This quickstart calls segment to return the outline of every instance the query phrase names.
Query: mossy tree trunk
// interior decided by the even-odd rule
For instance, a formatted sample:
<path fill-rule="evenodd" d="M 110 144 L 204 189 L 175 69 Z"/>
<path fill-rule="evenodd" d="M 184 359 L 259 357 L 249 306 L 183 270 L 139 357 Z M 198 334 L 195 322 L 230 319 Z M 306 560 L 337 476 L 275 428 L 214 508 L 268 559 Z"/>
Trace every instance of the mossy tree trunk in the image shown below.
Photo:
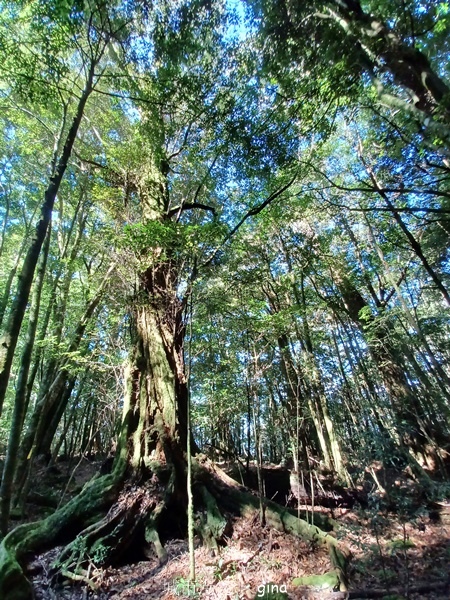
<path fill-rule="evenodd" d="M 37 276 L 33 293 L 25 345 L 22 354 L 16 389 L 13 414 L 10 431 L 0 491 L 0 505 L 1 511 L 0 524 L 1 534 L 6 534 L 8 527 L 12 489 L 17 460 L 17 455 L 23 423 L 26 412 L 26 388 L 32 357 L 37 328 L 42 291 L 50 243 L 50 235 L 51 227 L 50 224 L 37 272 Z"/>
<path fill-rule="evenodd" d="M 129 461 L 134 470 L 149 465 L 152 460 L 166 461 L 170 462 L 182 456 L 186 450 L 187 430 L 187 385 L 184 368 L 183 351 L 184 327 L 182 317 L 182 303 L 177 297 L 174 289 L 175 277 L 173 265 L 168 261 L 144 272 L 141 276 L 141 284 L 138 302 L 133 312 L 135 334 L 133 359 L 129 373 L 131 424 L 129 433 Z"/>
<path fill-rule="evenodd" d="M 170 220 L 176 215 L 169 205 L 165 172 L 160 168 L 148 168 L 145 176 L 135 180 L 135 189 L 140 198 L 142 214 L 141 223 L 148 235 L 141 247 L 135 248 L 136 284 L 131 310 L 132 350 L 125 377 L 126 389 L 120 438 L 112 472 L 96 478 L 75 498 L 41 523 L 21 526 L 20 533 L 14 530 L 0 543 L 0 596 L 5 600 L 28 600 L 32 593 L 30 585 L 22 571 L 20 562 L 29 554 L 59 543 L 67 544 L 54 565 L 63 576 L 88 580 L 92 571 L 90 567 L 110 564 L 123 555 L 132 544 L 135 552 L 141 539 L 141 550 L 145 556 L 151 550 L 163 562 L 168 559 L 159 536 L 165 523 L 180 517 L 180 527 L 187 529 L 187 478 L 188 392 L 183 355 L 185 328 L 183 317 L 185 303 L 178 295 L 180 280 L 179 238 Z M 245 515 L 247 505 L 253 509 L 261 504 L 257 498 L 240 490 L 230 479 L 197 460 L 193 466 L 193 496 L 196 509 L 206 510 L 207 518 L 200 521 L 198 532 L 212 549 L 228 527 L 223 511 L 230 508 Z M 321 531 L 292 516 L 286 517 L 290 522 L 274 517 L 278 525 L 301 536 L 320 537 Z M 273 504 L 267 504 L 266 518 L 275 515 L 277 510 Z M 183 210 L 202 207 L 193 204 L 179 208 L 178 215 Z M 334 542 L 327 537 L 324 541 L 334 549 Z M 194 455 L 197 449 L 191 437 L 191 445 Z M 224 492 L 224 485 L 230 488 L 230 494 Z"/>

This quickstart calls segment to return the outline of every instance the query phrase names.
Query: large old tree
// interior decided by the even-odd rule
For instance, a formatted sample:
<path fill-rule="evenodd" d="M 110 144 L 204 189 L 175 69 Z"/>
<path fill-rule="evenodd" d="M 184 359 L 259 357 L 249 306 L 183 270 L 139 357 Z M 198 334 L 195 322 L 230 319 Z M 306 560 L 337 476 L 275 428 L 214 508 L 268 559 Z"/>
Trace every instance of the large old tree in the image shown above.
<path fill-rule="evenodd" d="M 51 211 L 71 155 L 75 152 L 78 168 L 89 173 L 116 196 L 115 212 L 122 221 L 117 251 L 128 300 L 128 316 L 132 343 L 124 380 L 123 416 L 114 461 L 74 499 L 43 522 L 18 527 L 5 537 L 0 548 L 0 586 L 2 598 L 31 598 L 32 591 L 19 563 L 29 553 L 62 541 L 68 543 L 56 565 L 63 574 L 82 578 L 88 561 L 101 565 L 114 561 L 139 539 L 144 553 L 152 547 L 163 562 L 166 555 L 157 532 L 176 514 L 182 528 L 186 527 L 188 412 L 188 390 L 183 348 L 188 301 L 197 276 L 217 262 L 218 251 L 248 218 L 260 212 L 293 184 L 295 176 L 275 178 L 262 200 L 251 199 L 230 231 L 218 222 L 218 212 L 232 211 L 233 189 L 245 178 L 264 177 L 271 151 L 263 146 L 266 134 L 263 116 L 270 116 L 270 101 L 259 100 L 246 64 L 241 68 L 233 62 L 234 39 L 226 47 L 220 32 L 224 29 L 223 8 L 199 5 L 166 6 L 161 9 L 113 6 L 92 3 L 90 7 L 54 8 L 50 18 L 40 10 L 15 14 L 11 7 L 11 18 L 19 17 L 18 43 L 32 33 L 37 52 L 44 47 L 45 27 L 51 18 L 59 35 L 70 39 L 58 45 L 58 34 L 49 61 L 59 61 L 61 72 L 51 82 L 57 89 L 68 75 L 65 67 L 72 59 L 86 77 L 78 106 L 71 97 L 64 102 L 64 119 L 75 104 L 75 115 L 64 142 L 56 143 L 55 160 L 35 240 L 25 261 L 8 327 L 17 338 L 37 259 L 50 219 Z M 241 491 L 224 475 L 197 461 L 193 479 L 195 505 L 206 509 L 207 518 L 200 523 L 199 532 L 209 544 L 222 537 L 228 522 L 221 515 L 224 508 L 238 511 L 259 510 L 259 500 Z M 116 105 L 126 122 L 120 148 L 115 147 L 114 138 L 105 143 L 96 129 L 86 126 L 78 147 L 73 146 L 90 96 L 97 91 L 96 99 L 123 97 Z M 345 558 L 334 539 L 272 505 L 266 506 L 266 518 L 276 525 L 327 545 L 345 583 Z M 11 65 L 11 84 L 26 76 L 26 67 L 20 62 Z M 3 377 L 7 381 L 14 347 L 8 340 Z M 9 460 L 6 489 L 10 490 L 16 453 Z M 40 443 L 37 439 L 24 458 L 32 461 Z M 17 416 L 18 428 L 24 422 L 22 405 Z M 228 178 L 229 194 L 219 190 Z M 231 164 L 236 158 L 243 160 L 241 168 Z M 130 88 L 109 86 L 112 80 Z M 252 122 L 260 109 L 260 124 Z M 26 90 L 19 86 L 16 93 L 26 95 Z M 132 110 L 130 96 L 139 108 Z M 8 512 L 9 494 L 4 503 Z M 133 19 L 137 29 L 129 29 Z"/>
<path fill-rule="evenodd" d="M 4 536 L 0 546 L 0 594 L 7 600 L 29 599 L 33 593 L 22 567 L 29 554 L 56 544 L 66 544 L 55 566 L 64 576 L 84 579 L 89 561 L 100 566 L 119 560 L 132 544 L 144 554 L 154 550 L 162 562 L 167 558 L 159 535 L 176 518 L 181 529 L 186 530 L 188 446 L 197 448 L 189 427 L 189 384 L 185 358 L 185 339 L 196 281 L 203 281 L 226 260 L 226 251 L 239 232 L 267 208 L 277 206 L 280 223 L 290 221 L 292 197 L 313 194 L 322 175 L 315 161 L 341 116 L 342 100 L 354 105 L 368 72 L 381 91 L 393 89 L 422 125 L 448 126 L 447 89 L 422 53 L 402 40 L 408 36 L 390 29 L 382 16 L 374 18 L 356 2 L 310 2 L 304 8 L 288 3 L 262 4 L 262 32 L 275 42 L 272 47 L 253 37 L 256 25 L 235 27 L 224 3 L 195 1 L 178 3 L 122 2 L 31 3 L 11 3 L 1 26 L 2 53 L 6 56 L 5 95 L 15 111 L 17 104 L 48 130 L 58 130 L 52 154 L 47 152 L 48 168 L 36 187 L 43 193 L 42 215 L 29 246 L 8 321 L 1 355 L 0 402 L 4 398 L 40 252 L 50 226 L 52 209 L 82 181 L 97 221 L 112 223 L 104 244 L 113 258 L 96 293 L 83 298 L 85 307 L 66 355 L 78 353 L 89 320 L 97 308 L 107 283 L 122 303 L 122 320 L 130 337 L 119 405 L 122 413 L 114 456 L 80 494 L 40 523 L 22 525 Z M 298 406 L 311 413 L 319 443 L 311 443 L 301 431 L 304 456 L 314 446 L 344 478 L 346 474 L 331 416 L 308 317 L 307 297 L 315 291 L 322 304 L 349 317 L 365 335 L 369 305 L 350 279 L 336 276 L 320 290 L 323 273 L 313 273 L 324 252 L 294 205 L 298 217 L 291 250 L 282 238 L 276 258 L 262 252 L 234 267 L 248 278 L 253 262 L 268 263 L 261 293 L 272 317 L 273 336 L 285 385 L 278 392 L 290 419 L 297 415 L 296 427 L 290 424 L 292 446 L 298 445 Z M 335 539 L 269 502 L 248 494 L 200 455 L 192 461 L 194 502 L 199 534 L 212 546 L 227 530 L 226 511 L 245 513 L 260 510 L 269 524 L 326 545 L 345 589 L 347 555 Z M 48 431 L 55 432 L 76 382 L 68 364 L 48 361 L 54 376 L 37 400 L 27 433 L 19 443 L 28 402 L 17 393 L 2 487 L 3 531 L 7 530 L 14 478 L 18 496 L 35 455 L 51 448 Z M 395 395 L 393 376 L 386 375 L 388 329 L 380 329 L 373 353 L 398 422 L 415 425 L 416 405 L 409 410 L 402 405 L 412 394 Z M 321 49 L 335 33 L 347 49 L 343 61 L 338 60 L 335 45 L 329 45 L 324 61 L 316 60 Z M 422 450 L 424 436 L 416 434 L 407 451 Z M 300 310 L 303 327 L 282 321 Z M 315 40 L 307 39 L 303 26 L 313 21 Z M 294 356 L 300 346 L 307 360 L 301 369 Z M 252 323 L 245 324 L 249 352 Z M 281 275 L 290 280 L 287 288 L 278 285 Z M 333 288 L 339 290 L 340 302 L 332 301 Z M 6 33 L 12 22 L 14 27 L 10 42 Z M 20 50 L 12 59 L 9 44 Z M 84 217 L 77 217 L 83 237 Z M 266 383 L 272 395 L 276 384 Z M 299 285 L 294 279 L 303 268 Z M 55 296 L 60 281 L 55 277 Z"/>

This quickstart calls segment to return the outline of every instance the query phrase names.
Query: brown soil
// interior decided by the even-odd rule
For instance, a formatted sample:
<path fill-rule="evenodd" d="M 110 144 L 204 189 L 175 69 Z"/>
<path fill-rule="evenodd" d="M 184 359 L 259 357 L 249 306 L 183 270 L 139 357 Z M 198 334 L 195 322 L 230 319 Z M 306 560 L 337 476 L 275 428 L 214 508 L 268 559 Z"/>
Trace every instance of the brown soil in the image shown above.
<path fill-rule="evenodd" d="M 95 599 L 102 600 L 149 599 L 173 600 L 177 598 L 198 598 L 204 600 L 242 600 L 255 598 L 262 585 L 270 583 L 286 587 L 290 599 L 346 598 L 343 594 L 293 588 L 292 581 L 296 576 L 324 574 L 331 569 L 328 552 L 291 536 L 264 527 L 256 520 L 251 521 L 242 518 L 233 520 L 233 532 L 216 556 L 198 544 L 195 552 L 197 580 L 196 587 L 189 583 L 189 561 L 187 541 L 183 539 L 173 539 L 164 543 L 169 555 L 167 563 L 160 566 L 157 557 L 114 568 L 97 569 L 92 565 L 89 574 L 89 582 L 73 582 L 56 580 L 50 567 L 62 548 L 57 548 L 35 557 L 28 567 L 28 576 L 32 579 L 37 600 L 74 600 Z M 337 535 L 351 549 L 353 556 L 349 575 L 351 598 L 371 597 L 366 592 L 382 590 L 392 598 L 414 600 L 448 600 L 450 596 L 450 523 L 440 518 L 435 511 L 430 512 L 425 509 L 408 518 L 389 513 L 366 510 L 334 508 L 332 515 L 340 525 Z M 74 493 L 99 465 L 84 461 L 74 476 L 67 495 Z M 317 508 L 323 512 L 331 516 L 329 509 Z M 365 594 L 353 595 L 356 590 L 364 590 Z M 422 592 L 413 591 L 421 585 Z"/>

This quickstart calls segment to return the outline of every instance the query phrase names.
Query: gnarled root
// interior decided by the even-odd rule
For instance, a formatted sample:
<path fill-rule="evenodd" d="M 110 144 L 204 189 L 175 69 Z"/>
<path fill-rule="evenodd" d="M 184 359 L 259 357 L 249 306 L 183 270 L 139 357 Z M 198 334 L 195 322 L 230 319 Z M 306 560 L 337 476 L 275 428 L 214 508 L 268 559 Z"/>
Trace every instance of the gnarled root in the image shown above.
<path fill-rule="evenodd" d="M 109 508 L 116 498 L 121 484 L 122 473 L 115 472 L 95 479 L 84 487 L 80 494 L 70 502 L 42 521 L 35 523 L 21 525 L 9 533 L 2 541 L 0 545 L 0 597 L 4 600 L 29 600 L 32 596 L 32 587 L 24 574 L 20 563 L 26 556 L 71 538 L 91 521 L 93 516 L 97 516 Z"/>
<path fill-rule="evenodd" d="M 148 487 L 126 485 L 120 494 L 118 499 L 104 518 L 81 531 L 73 541 L 67 545 L 53 566 L 66 577 L 70 577 L 76 579 L 79 574 L 83 574 L 89 565 L 99 567 L 117 562 L 130 546 L 137 531 L 142 528 L 150 513 L 156 506 L 159 499 L 154 489 Z"/>
<path fill-rule="evenodd" d="M 296 516 L 286 509 L 267 499 L 263 499 L 263 510 L 266 523 L 277 530 L 295 535 L 318 546 L 325 546 L 328 550 L 331 562 L 339 577 L 341 591 L 347 590 L 347 570 L 351 555 L 350 551 L 333 537 L 314 525 L 309 524 Z M 201 480 L 218 501 L 219 505 L 225 509 L 243 516 L 253 516 L 260 511 L 261 506 L 260 499 L 248 492 L 207 460 L 203 462 L 197 473 L 197 478 Z"/>
<path fill-rule="evenodd" d="M 69 542 L 54 567 L 65 576 L 91 584 L 92 567 L 98 567 L 119 560 L 135 538 L 141 536 L 144 554 L 148 551 L 148 544 L 152 545 L 161 563 L 167 561 L 167 554 L 160 540 L 158 530 L 164 526 L 164 518 L 171 515 L 172 507 L 182 511 L 185 501 L 182 460 L 177 468 L 164 469 L 158 472 L 162 479 L 162 483 L 156 474 L 145 473 L 145 482 L 123 484 L 124 470 L 119 477 L 117 472 L 95 479 L 83 489 L 79 495 L 42 522 L 17 527 L 0 543 L 0 599 L 5 600 L 29 600 L 32 596 L 32 589 L 22 570 L 20 562 L 29 554 L 62 542 Z M 197 530 L 212 550 L 226 533 L 228 522 L 224 515 L 225 511 L 252 517 L 260 512 L 262 502 L 209 462 L 199 458 L 194 464 L 194 492 L 200 524 Z M 346 572 L 351 553 L 333 537 L 317 527 L 309 524 L 273 502 L 263 499 L 262 503 L 264 518 L 267 524 L 281 531 L 291 533 L 320 546 L 327 546 L 332 564 L 338 574 L 341 590 L 345 590 L 347 585 Z"/>

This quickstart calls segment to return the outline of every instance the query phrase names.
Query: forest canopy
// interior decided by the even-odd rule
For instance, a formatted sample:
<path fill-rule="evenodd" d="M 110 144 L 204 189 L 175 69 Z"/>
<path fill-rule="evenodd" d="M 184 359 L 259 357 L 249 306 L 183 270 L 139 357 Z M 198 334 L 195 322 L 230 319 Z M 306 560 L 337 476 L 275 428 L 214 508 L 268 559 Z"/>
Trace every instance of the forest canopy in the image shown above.
<path fill-rule="evenodd" d="M 1 500 L 0 590 L 7 599 L 30 598 L 30 585 L 22 570 L 23 557 L 41 547 L 68 543 L 58 562 L 61 571 L 94 551 L 99 540 L 108 551 L 97 560 L 108 564 L 140 535 L 163 556 L 158 534 L 168 507 L 187 508 L 186 471 L 193 464 L 194 502 L 218 514 L 221 494 L 201 456 L 231 459 L 244 464 L 287 464 L 293 473 L 325 468 L 344 486 L 356 486 L 372 464 L 406 471 L 435 499 L 446 493 L 449 478 L 450 356 L 450 145 L 449 6 L 446 1 L 256 0 L 98 1 L 22 0 L 0 2 L 0 123 L 0 445 L 2 461 Z M 88 456 L 110 459 L 108 470 L 46 520 L 14 529 L 10 518 L 25 513 L 38 469 Z M 341 556 L 328 536 L 325 540 L 345 587 L 345 551 Z M 132 481 L 142 490 L 122 513 L 119 499 Z M 155 472 L 164 484 L 164 493 L 149 491 Z M 109 513 L 111 506 L 118 506 L 113 531 Z M 234 498 L 234 507 L 253 501 Z"/>

